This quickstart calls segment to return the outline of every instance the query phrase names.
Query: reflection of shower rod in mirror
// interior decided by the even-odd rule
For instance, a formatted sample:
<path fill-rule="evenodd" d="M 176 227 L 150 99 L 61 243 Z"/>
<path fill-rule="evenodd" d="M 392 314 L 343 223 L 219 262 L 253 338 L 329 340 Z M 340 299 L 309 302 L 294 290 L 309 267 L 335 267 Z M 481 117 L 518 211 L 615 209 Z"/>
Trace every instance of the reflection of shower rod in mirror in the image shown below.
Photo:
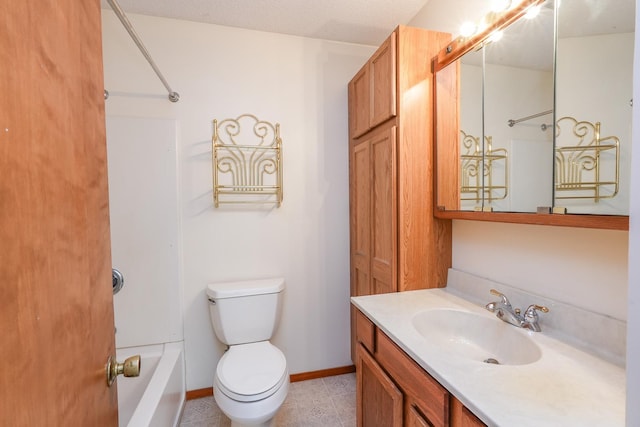
<path fill-rule="evenodd" d="M 533 119 L 534 118 L 535 118 L 553 113 L 553 110 L 548 110 L 539 113 L 528 116 L 518 119 L 509 119 L 507 123 L 509 127 L 513 127 L 515 124 Z M 545 126 L 542 130 L 546 130 L 547 125 L 542 125 Z"/>

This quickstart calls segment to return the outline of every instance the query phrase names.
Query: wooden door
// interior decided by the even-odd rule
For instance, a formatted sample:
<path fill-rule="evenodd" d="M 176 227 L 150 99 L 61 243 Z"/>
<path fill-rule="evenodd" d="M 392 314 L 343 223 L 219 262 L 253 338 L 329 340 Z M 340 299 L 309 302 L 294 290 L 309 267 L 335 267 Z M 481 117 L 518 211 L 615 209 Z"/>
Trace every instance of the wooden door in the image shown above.
<path fill-rule="evenodd" d="M 377 133 L 371 141 L 371 263 L 372 289 L 374 294 L 394 292 L 397 290 L 397 188 L 396 157 L 396 127 L 392 126 Z"/>
<path fill-rule="evenodd" d="M 104 110 L 100 4 L 98 0 L 27 0 L 0 2 L 0 170 L 0 361 L 0 426 L 117 426 L 117 389 L 106 385 L 105 364 L 108 356 L 115 353 L 112 296 Z"/>
<path fill-rule="evenodd" d="M 357 410 L 357 427 L 401 427 L 403 422 L 403 397 L 402 393 L 363 347 L 359 345 L 357 352 L 356 372 L 357 390 L 356 400 Z"/>

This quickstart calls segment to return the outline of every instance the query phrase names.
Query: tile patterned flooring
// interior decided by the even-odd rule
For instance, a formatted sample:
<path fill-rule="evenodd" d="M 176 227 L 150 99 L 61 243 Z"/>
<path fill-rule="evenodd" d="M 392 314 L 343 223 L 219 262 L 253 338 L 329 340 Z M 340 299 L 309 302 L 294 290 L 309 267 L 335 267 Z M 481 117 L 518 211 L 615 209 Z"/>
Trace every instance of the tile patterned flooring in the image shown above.
<path fill-rule="evenodd" d="M 275 426 L 280 427 L 356 427 L 356 398 L 355 373 L 346 374 L 291 383 L 287 397 L 275 418 Z M 218 409 L 213 396 L 186 401 L 180 427 L 229 427 L 232 422 Z"/>

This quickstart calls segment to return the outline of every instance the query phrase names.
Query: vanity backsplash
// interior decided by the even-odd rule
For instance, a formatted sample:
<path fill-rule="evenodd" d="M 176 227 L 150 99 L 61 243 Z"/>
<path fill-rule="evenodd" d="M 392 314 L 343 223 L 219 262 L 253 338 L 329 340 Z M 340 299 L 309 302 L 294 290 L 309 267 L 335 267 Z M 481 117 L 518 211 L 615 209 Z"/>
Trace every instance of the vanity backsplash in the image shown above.
<path fill-rule="evenodd" d="M 555 301 L 546 297 L 525 292 L 515 287 L 451 268 L 448 272 L 448 278 L 446 290 L 469 301 L 484 307 L 488 303 L 497 298 L 489 293 L 491 289 L 496 289 L 508 297 L 513 307 L 520 308 L 524 311 L 530 304 L 537 304 L 549 308 L 549 313 L 540 313 L 539 323 L 543 333 L 574 346 L 619 366 L 625 366 L 626 343 L 626 321 L 613 318 L 609 316 L 594 312 L 562 302 Z"/>

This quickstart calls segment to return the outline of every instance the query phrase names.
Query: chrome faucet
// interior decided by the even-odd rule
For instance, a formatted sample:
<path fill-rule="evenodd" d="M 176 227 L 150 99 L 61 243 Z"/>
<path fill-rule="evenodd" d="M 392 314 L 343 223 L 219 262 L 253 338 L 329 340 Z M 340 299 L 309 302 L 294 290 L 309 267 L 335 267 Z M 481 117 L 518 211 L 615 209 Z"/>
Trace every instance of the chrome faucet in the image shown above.
<path fill-rule="evenodd" d="M 488 310 L 495 313 L 498 318 L 508 323 L 521 328 L 526 328 L 538 333 L 541 329 L 538 323 L 539 318 L 537 311 L 546 313 L 550 310 L 546 307 L 534 304 L 529 306 L 523 315 L 521 315 L 521 309 L 514 309 L 506 296 L 495 289 L 490 289 L 491 294 L 499 297 L 501 301 L 490 302 L 484 307 Z"/>

